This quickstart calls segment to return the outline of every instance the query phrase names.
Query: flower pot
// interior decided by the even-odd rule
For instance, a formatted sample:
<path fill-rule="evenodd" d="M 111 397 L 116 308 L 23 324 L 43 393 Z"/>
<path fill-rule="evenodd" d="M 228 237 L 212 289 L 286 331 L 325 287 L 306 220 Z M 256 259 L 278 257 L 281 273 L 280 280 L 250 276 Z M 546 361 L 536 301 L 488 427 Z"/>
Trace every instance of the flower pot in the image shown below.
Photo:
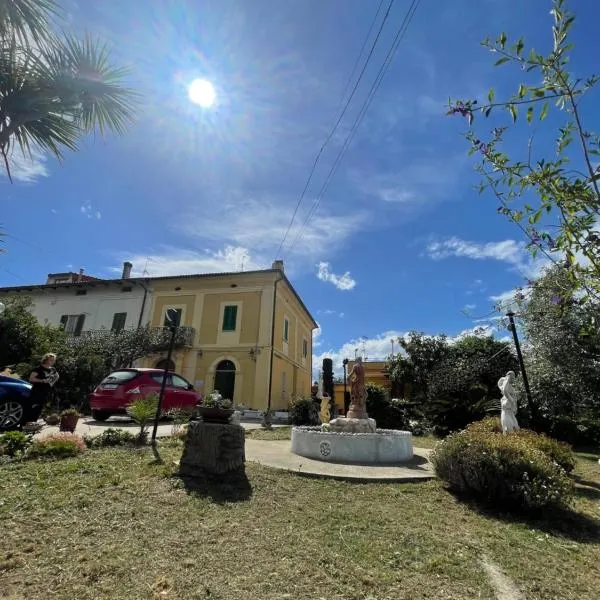
<path fill-rule="evenodd" d="M 224 409 L 216 407 L 212 407 L 198 406 L 198 413 L 204 422 L 217 423 L 228 423 L 231 416 L 233 415 L 234 411 L 233 409 Z"/>
<path fill-rule="evenodd" d="M 62 432 L 69 432 L 74 433 L 79 419 L 79 415 L 65 415 L 60 417 L 59 430 Z"/>

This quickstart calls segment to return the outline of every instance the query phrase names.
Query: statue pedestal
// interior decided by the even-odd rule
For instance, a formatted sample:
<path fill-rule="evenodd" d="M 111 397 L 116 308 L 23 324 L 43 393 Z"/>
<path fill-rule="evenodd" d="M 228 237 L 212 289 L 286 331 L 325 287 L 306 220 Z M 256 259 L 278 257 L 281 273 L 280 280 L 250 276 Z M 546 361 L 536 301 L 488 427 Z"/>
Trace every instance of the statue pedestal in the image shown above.
<path fill-rule="evenodd" d="M 376 420 L 367 417 L 363 419 L 349 418 L 340 417 L 329 422 L 329 431 L 340 433 L 376 433 Z"/>
<path fill-rule="evenodd" d="M 243 427 L 236 425 L 193 421 L 189 423 L 188 432 L 180 465 L 179 475 L 190 477 L 202 477 L 244 471 L 245 455 L 245 435 Z"/>

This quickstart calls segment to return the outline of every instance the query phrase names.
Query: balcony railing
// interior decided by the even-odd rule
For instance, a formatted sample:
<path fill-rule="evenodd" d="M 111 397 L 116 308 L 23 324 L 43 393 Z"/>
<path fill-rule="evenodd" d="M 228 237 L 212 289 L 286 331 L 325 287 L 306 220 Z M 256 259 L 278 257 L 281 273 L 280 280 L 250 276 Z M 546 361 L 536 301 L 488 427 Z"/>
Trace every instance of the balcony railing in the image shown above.
<path fill-rule="evenodd" d="M 84 331 L 79 335 L 68 334 L 67 339 L 70 345 L 77 347 L 77 346 L 96 342 L 101 343 L 110 339 L 117 341 L 120 339 L 133 342 L 138 341 L 140 345 L 144 345 L 152 350 L 160 351 L 168 347 L 171 337 L 171 330 L 166 327 L 143 327 L 136 329 L 125 329 L 120 331 L 104 330 L 92 330 Z M 185 347 L 191 347 L 194 345 L 195 333 L 195 328 L 188 326 L 180 326 L 176 331 L 174 343 L 174 347 L 178 348 Z"/>

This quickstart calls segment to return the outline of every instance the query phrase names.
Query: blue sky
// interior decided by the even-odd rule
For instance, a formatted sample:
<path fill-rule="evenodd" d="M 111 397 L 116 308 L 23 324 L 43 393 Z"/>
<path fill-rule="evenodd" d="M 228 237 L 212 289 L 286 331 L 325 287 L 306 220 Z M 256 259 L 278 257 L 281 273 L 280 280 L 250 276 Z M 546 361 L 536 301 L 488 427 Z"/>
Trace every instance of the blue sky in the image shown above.
<path fill-rule="evenodd" d="M 78 154 L 68 154 L 63 165 L 38 153 L 30 164 L 16 157 L 14 186 L 1 176 L 6 253 L 0 256 L 0 285 L 43 282 L 48 272 L 81 268 L 98 277 L 117 277 L 123 260 L 132 260 L 135 274 L 159 275 L 268 267 L 274 259 L 316 155 L 339 112 L 342 94 L 379 0 L 215 0 L 211 1 L 105 0 L 101 3 L 67 2 L 70 24 L 75 31 L 91 30 L 114 47 L 114 60 L 133 69 L 130 82 L 144 97 L 135 123 L 124 138 L 86 139 Z M 505 30 L 546 52 L 551 42 L 550 1 L 423 0 L 373 101 L 307 227 L 302 227 L 381 65 L 410 2 L 395 0 L 379 43 L 342 123 L 322 156 L 283 249 L 286 271 L 320 324 L 314 354 L 344 357 L 363 344 L 370 359 L 387 355 L 391 338 L 413 330 L 454 335 L 478 325 L 477 316 L 490 313 L 494 300 L 540 270 L 527 256 L 517 230 L 497 214 L 494 200 L 473 190 L 478 180 L 463 137 L 465 121 L 445 116 L 447 97 L 485 97 L 490 86 L 497 87 L 497 98 L 518 86 L 520 73 L 493 67 L 494 59 L 478 42 Z M 600 9 L 595 0 L 577 1 L 574 68 L 590 75 L 598 54 L 597 25 Z M 209 78 L 217 89 L 218 103 L 207 111 L 188 101 L 187 86 L 195 77 Z M 527 129 L 510 142 L 522 151 Z"/>

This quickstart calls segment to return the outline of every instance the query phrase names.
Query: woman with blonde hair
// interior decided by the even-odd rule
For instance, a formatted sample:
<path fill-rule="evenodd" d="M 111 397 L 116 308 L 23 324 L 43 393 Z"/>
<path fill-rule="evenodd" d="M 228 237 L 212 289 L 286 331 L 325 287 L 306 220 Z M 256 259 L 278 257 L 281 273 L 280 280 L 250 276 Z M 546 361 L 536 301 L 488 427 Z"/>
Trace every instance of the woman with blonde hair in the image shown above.
<path fill-rule="evenodd" d="M 31 400 L 31 412 L 30 421 L 37 421 L 44 407 L 51 398 L 53 393 L 53 387 L 60 377 L 54 366 L 57 356 L 53 353 L 45 353 L 42 358 L 40 365 L 30 373 L 29 381 L 32 383 Z"/>

